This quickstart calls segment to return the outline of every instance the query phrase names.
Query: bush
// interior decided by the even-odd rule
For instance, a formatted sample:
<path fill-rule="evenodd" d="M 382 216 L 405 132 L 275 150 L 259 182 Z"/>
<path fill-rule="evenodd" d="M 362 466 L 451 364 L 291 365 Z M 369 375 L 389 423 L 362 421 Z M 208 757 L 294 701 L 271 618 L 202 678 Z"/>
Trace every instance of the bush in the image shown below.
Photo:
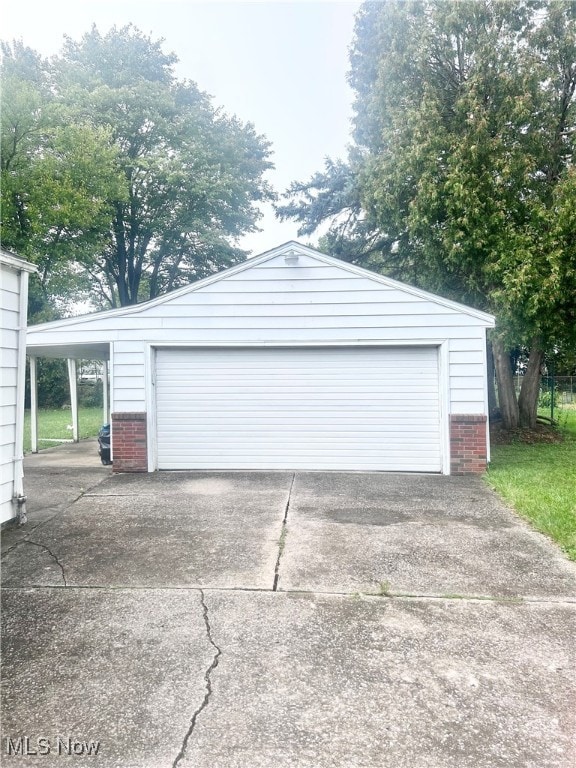
<path fill-rule="evenodd" d="M 102 407 L 103 403 L 103 387 L 101 379 L 94 380 L 81 379 L 78 383 L 78 399 L 80 407 L 93 408 Z"/>
<path fill-rule="evenodd" d="M 70 399 L 66 359 L 57 359 L 37 358 L 38 406 L 42 408 L 60 408 L 66 405 L 70 405 Z M 25 395 L 25 407 L 30 408 L 30 380 L 29 371 L 27 369 Z"/>
<path fill-rule="evenodd" d="M 541 391 L 539 396 L 538 403 L 538 407 L 544 409 L 551 408 L 552 402 L 552 396 L 553 390 L 550 389 Z M 556 406 L 558 402 L 558 393 L 554 391 L 554 405 Z"/>

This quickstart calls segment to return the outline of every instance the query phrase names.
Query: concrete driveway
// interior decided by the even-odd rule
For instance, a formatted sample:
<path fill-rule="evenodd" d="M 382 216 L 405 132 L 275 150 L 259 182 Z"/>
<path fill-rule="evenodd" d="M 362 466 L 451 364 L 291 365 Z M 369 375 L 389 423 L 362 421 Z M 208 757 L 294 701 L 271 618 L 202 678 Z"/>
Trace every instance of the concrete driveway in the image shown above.
<path fill-rule="evenodd" d="M 94 444 L 86 443 L 29 457 L 26 470 L 30 523 L 3 533 L 3 724 L 1 764 L 52 767 L 71 765 L 113 768 L 495 768 L 572 768 L 576 763 L 576 570 L 551 543 L 528 528 L 496 499 L 479 478 L 347 473 L 170 473 L 114 476 L 98 464 Z"/>

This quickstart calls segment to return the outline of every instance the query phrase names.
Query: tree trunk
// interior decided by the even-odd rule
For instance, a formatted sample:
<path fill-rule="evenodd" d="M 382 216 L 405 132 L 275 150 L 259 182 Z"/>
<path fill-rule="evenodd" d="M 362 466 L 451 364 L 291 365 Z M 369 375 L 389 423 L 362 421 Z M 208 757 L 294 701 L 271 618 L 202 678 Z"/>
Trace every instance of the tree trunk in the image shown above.
<path fill-rule="evenodd" d="M 508 430 L 517 429 L 519 422 L 519 410 L 514 385 L 513 374 L 510 361 L 510 357 L 501 339 L 494 338 L 492 344 L 498 389 L 499 403 L 504 429 Z"/>
<path fill-rule="evenodd" d="M 537 408 L 540 389 L 541 367 L 544 360 L 544 353 L 541 347 L 541 340 L 536 336 L 532 341 L 531 345 L 528 365 L 523 378 L 518 402 L 520 426 L 526 428 L 535 429 L 537 418 Z"/>
<path fill-rule="evenodd" d="M 497 410 L 498 405 L 497 400 L 495 386 L 495 378 L 494 376 L 495 372 L 494 355 L 492 347 L 492 342 L 489 340 L 487 344 L 487 371 L 488 407 L 490 415 L 494 414 Z"/>

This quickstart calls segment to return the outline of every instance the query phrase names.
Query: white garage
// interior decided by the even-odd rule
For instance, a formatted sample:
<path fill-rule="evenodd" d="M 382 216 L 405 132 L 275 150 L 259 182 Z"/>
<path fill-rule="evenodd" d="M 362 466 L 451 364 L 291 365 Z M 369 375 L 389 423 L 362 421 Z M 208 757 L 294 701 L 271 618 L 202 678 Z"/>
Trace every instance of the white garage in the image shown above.
<path fill-rule="evenodd" d="M 140 305 L 47 324 L 28 329 L 29 355 L 110 359 L 113 463 L 115 471 L 275 469 L 440 472 L 480 472 L 488 460 L 487 423 L 486 330 L 495 324 L 492 316 L 333 258 L 293 241 L 216 275 Z"/>

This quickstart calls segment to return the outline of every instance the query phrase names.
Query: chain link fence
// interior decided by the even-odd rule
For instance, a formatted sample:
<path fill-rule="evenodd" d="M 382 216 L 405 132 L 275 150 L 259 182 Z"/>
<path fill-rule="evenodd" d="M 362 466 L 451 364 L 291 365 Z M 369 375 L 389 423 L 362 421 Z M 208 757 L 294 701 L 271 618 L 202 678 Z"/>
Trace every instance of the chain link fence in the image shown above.
<path fill-rule="evenodd" d="M 564 409 L 576 409 L 576 376 L 541 376 L 540 391 L 538 406 L 540 414 L 549 413 L 549 417 L 552 421 L 557 420 L 560 411 Z M 516 378 L 516 383 L 517 393 L 521 389 L 522 378 L 519 374 Z"/>

